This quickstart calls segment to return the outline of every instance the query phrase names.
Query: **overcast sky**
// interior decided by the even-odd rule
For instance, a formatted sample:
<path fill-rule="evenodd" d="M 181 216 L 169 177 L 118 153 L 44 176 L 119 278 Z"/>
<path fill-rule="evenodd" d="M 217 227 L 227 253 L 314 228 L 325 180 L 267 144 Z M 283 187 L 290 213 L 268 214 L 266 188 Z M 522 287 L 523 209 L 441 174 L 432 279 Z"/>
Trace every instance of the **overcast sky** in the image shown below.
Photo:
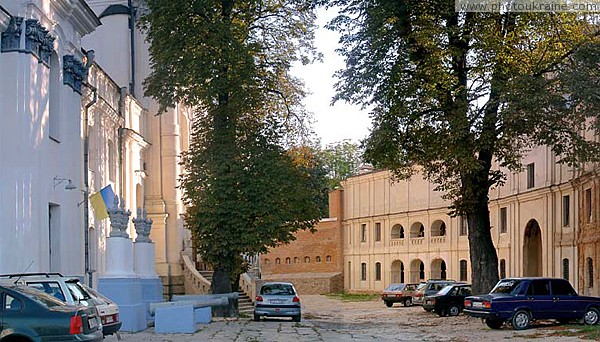
<path fill-rule="evenodd" d="M 317 23 L 320 27 L 316 34 L 316 47 L 324 55 L 323 63 L 317 63 L 305 66 L 299 65 L 293 68 L 292 73 L 304 80 L 307 90 L 312 93 L 305 100 L 305 105 L 308 110 L 314 113 L 315 121 L 315 132 L 321 139 L 322 145 L 349 139 L 357 143 L 368 135 L 371 124 L 367 111 L 361 111 L 360 107 L 350 105 L 339 101 L 333 106 L 329 106 L 334 93 L 333 85 L 337 80 L 332 76 L 335 71 L 344 67 L 344 59 L 333 50 L 337 49 L 339 36 L 337 33 L 324 28 L 325 24 L 335 15 L 335 11 L 320 9 Z"/>

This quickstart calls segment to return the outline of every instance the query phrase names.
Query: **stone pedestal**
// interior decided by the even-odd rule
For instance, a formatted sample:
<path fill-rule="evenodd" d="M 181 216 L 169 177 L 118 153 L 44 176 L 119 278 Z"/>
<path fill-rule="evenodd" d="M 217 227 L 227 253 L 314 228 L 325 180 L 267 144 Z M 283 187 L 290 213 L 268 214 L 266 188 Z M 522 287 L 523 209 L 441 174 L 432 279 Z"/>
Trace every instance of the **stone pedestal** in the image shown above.
<path fill-rule="evenodd" d="M 131 278 L 135 277 L 133 259 L 133 243 L 131 239 L 124 237 L 110 237 L 106 239 L 107 248 L 106 259 L 106 270 L 103 276 L 109 278 L 115 277 L 122 278 Z"/>
<path fill-rule="evenodd" d="M 147 322 L 146 318 L 147 312 L 146 304 L 143 301 L 143 287 L 139 278 L 132 277 L 128 278 L 104 278 L 100 277 L 98 285 L 98 291 L 115 301 L 119 307 L 119 316 L 122 323 L 121 331 L 132 332 L 138 332 L 147 328 Z"/>
<path fill-rule="evenodd" d="M 150 242 L 134 242 L 134 268 L 136 276 L 139 277 L 142 289 L 142 300 L 146 307 L 146 320 L 150 322 L 154 319 L 149 313 L 149 308 L 151 303 L 162 302 L 162 283 L 155 271 L 154 263 L 155 255 L 154 243 Z"/>

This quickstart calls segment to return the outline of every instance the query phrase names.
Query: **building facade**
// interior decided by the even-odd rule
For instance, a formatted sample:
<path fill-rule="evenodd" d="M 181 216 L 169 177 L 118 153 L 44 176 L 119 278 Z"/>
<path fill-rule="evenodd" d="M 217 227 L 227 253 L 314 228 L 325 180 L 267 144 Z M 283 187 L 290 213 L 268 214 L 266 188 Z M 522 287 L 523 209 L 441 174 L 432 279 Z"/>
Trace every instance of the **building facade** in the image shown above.
<path fill-rule="evenodd" d="M 443 278 L 471 282 L 471 269 L 466 219 L 448 216 L 451 202 L 442 198 L 442 193 L 435 191 L 435 186 L 417 174 L 408 180 L 394 181 L 389 171 L 371 171 L 345 180 L 339 193 L 341 206 L 338 216 L 341 241 L 339 249 L 343 256 L 343 274 L 344 290 L 351 292 L 379 292 L 392 282 L 418 282 L 432 278 Z M 546 276 L 567 278 L 581 293 L 598 295 L 600 277 L 597 270 L 600 238 L 598 223 L 600 204 L 597 187 L 599 183 L 594 164 L 575 169 L 559 163 L 556 155 L 548 147 L 537 147 L 523 158 L 524 169 L 520 172 L 506 172 L 507 178 L 505 184 L 490 191 L 490 209 L 491 231 L 499 262 L 500 277 L 521 276 Z M 281 264 L 277 264 L 278 277 L 295 276 L 298 265 L 284 265 L 284 257 L 306 250 L 318 249 L 323 237 L 303 232 L 293 244 L 279 247 L 263 257 L 263 269 L 269 269 L 265 262 L 272 264 L 278 257 Z M 300 272 L 309 272 L 313 265 L 305 264 Z"/>
<path fill-rule="evenodd" d="M 88 200 L 89 196 L 110 185 L 134 216 L 137 208 L 145 208 L 153 222 L 151 236 L 156 248 L 156 269 L 163 282 L 165 294 L 181 293 L 183 289 L 181 253 L 185 237 L 181 215 L 184 209 L 176 182 L 180 173 L 179 154 L 187 148 L 192 112 L 181 106 L 159 115 L 157 103 L 143 95 L 142 81 L 150 72 L 149 57 L 144 35 L 134 26 L 141 10 L 139 1 L 77 0 L 0 0 L 0 27 L 1 39 L 0 62 L 0 189 L 0 218 L 3 224 L 0 246 L 0 274 L 28 271 L 55 272 L 81 276 L 94 286 L 105 270 L 106 258 L 106 241 L 110 228 L 110 220 L 98 216 Z M 135 239 L 135 230 L 131 221 L 128 232 Z"/>

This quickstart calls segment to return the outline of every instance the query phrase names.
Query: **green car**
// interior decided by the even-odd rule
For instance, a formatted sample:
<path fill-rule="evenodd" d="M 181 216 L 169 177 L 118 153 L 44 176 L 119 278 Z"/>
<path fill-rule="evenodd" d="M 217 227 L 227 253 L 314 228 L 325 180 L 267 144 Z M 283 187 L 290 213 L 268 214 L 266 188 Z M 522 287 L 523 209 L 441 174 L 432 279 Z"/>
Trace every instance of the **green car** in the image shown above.
<path fill-rule="evenodd" d="M 44 341 L 102 341 L 103 337 L 101 324 L 95 307 L 71 306 L 42 291 L 23 285 L 0 285 L 0 342 L 9 341 L 29 341 L 33 342 Z"/>

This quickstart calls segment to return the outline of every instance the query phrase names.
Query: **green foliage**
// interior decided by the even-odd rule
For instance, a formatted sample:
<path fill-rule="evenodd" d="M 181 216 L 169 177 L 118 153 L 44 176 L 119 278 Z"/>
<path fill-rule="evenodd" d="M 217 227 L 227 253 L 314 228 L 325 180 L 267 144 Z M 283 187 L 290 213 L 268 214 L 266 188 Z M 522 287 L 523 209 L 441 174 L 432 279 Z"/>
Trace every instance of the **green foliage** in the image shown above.
<path fill-rule="evenodd" d="M 327 294 L 326 296 L 333 299 L 350 302 L 358 302 L 371 301 L 375 301 L 381 299 L 380 294 L 376 294 L 354 293 L 348 293 L 342 292 L 344 293 L 337 293 Z"/>
<path fill-rule="evenodd" d="M 307 115 L 300 102 L 304 94 L 301 81 L 288 75 L 291 63 L 298 60 L 305 62 L 318 57 L 312 46 L 315 16 L 310 2 L 296 0 L 254 1 L 212 0 L 147 0 L 148 8 L 141 21 L 150 45 L 152 72 L 145 82 L 146 94 L 156 99 L 163 111 L 178 104 L 183 104 L 196 110 L 189 150 L 182 157 L 184 172 L 180 180 L 186 207 L 185 224 L 191 230 L 195 245 L 205 262 L 213 266 L 216 279 L 212 285 L 212 293 L 229 292 L 239 273 L 245 271 L 241 255 L 267 252 L 267 248 L 291 241 L 298 230 L 311 229 L 321 217 L 323 200 L 317 201 L 324 193 L 324 179 L 316 164 L 297 163 L 289 149 L 305 130 Z"/>
<path fill-rule="evenodd" d="M 599 43 L 594 18 L 578 13 L 455 13 L 454 0 L 425 1 L 417 0 L 331 0 L 328 4 L 342 8 L 340 14 L 328 26 L 342 33 L 340 52 L 346 57 L 346 68 L 336 73 L 340 78 L 335 99 L 372 106 L 373 129 L 365 144 L 365 158 L 377 167 L 392 169 L 397 177 L 406 178 L 420 171 L 453 201 L 453 213 L 469 217 L 469 234 L 474 288 L 484 293 L 497 279 L 497 259 L 489 231 L 488 195 L 490 187 L 503 184 L 506 170 L 520 170 L 523 156 L 537 145 L 549 145 L 564 163 L 575 165 L 600 159 L 600 143 L 589 138 L 597 131 L 600 95 L 598 68 Z"/>
<path fill-rule="evenodd" d="M 328 182 L 329 189 L 334 189 L 340 186 L 341 181 L 349 177 L 357 174 L 357 170 L 362 160 L 362 151 L 358 145 L 348 140 L 344 140 L 339 142 L 329 144 L 320 151 L 320 156 L 323 161 L 324 167 L 327 172 Z"/>

